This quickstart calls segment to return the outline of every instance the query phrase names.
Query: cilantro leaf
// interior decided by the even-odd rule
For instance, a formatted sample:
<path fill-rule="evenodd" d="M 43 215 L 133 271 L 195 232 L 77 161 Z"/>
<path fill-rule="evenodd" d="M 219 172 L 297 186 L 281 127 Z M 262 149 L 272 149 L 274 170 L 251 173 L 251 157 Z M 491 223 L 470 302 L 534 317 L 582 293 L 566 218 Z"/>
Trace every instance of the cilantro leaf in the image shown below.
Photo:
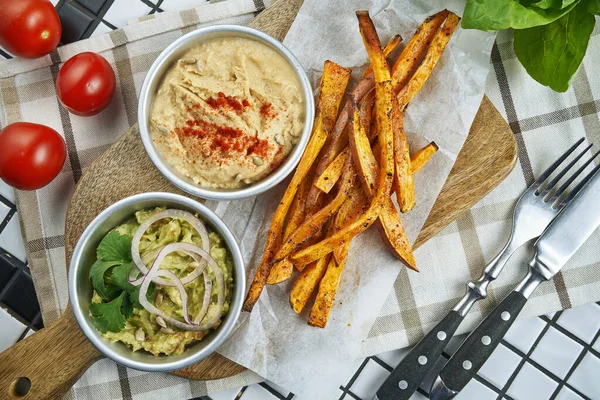
<path fill-rule="evenodd" d="M 123 295 L 123 300 L 121 308 L 122 313 L 124 314 L 125 318 L 130 318 L 133 314 L 133 305 L 130 299 L 130 295 L 125 295 L 124 297 Z"/>
<path fill-rule="evenodd" d="M 139 301 L 139 293 L 141 285 L 139 286 L 135 286 L 133 291 L 129 292 L 129 298 L 134 308 L 140 309 L 144 309 L 143 308 Z M 152 297 L 155 289 L 155 287 L 153 283 L 151 283 L 147 291 L 146 296 L 149 301 L 152 301 Z"/>
<path fill-rule="evenodd" d="M 105 280 L 105 274 L 108 270 L 116 265 L 119 265 L 119 262 L 115 261 L 107 261 L 97 260 L 92 266 L 90 270 L 89 277 L 92 283 L 92 286 L 101 297 L 106 300 L 110 300 L 119 294 L 120 290 L 116 287 L 112 285 L 106 285 Z"/>
<path fill-rule="evenodd" d="M 118 261 L 121 263 L 131 262 L 131 244 L 132 238 L 126 235 L 123 235 L 116 231 L 112 231 L 105 236 L 100 243 L 97 250 L 97 258 L 104 261 Z"/>
<path fill-rule="evenodd" d="M 92 320 L 97 329 L 102 333 L 106 333 L 107 331 L 118 332 L 122 330 L 125 326 L 125 317 L 121 310 L 125 294 L 123 291 L 117 298 L 107 303 L 90 303 L 90 311 L 92 315 Z"/>
<path fill-rule="evenodd" d="M 111 276 L 111 283 L 119 288 L 128 292 L 134 291 L 134 287 L 129 281 L 129 274 L 133 266 L 131 262 L 119 265 L 112 269 Z"/>
<path fill-rule="evenodd" d="M 133 286 L 128 280 L 129 273 L 133 267 L 133 263 L 126 263 L 113 268 L 111 276 L 112 284 L 127 292 L 129 296 L 130 303 L 135 308 L 141 309 L 143 308 L 139 302 L 139 292 L 141 285 Z M 150 302 L 155 288 L 153 283 L 150 283 L 146 296 Z"/>

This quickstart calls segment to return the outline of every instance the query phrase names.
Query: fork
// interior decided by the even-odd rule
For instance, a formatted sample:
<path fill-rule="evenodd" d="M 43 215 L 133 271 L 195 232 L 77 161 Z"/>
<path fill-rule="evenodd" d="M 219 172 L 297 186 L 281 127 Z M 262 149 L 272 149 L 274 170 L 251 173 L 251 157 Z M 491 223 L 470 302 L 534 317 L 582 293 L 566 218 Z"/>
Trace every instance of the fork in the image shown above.
<path fill-rule="evenodd" d="M 521 195 L 514 208 L 511 234 L 506 244 L 495 258 L 485 267 L 481 276 L 476 280 L 468 283 L 466 294 L 438 325 L 433 328 L 411 351 L 392 372 L 376 393 L 374 400 L 408 400 L 435 365 L 447 344 L 468 312 L 476 302 L 487 297 L 487 286 L 497 278 L 510 257 L 521 246 L 540 235 L 558 213 L 575 195 L 583 185 L 579 185 L 566 196 L 565 191 L 569 186 L 598 155 L 600 151 L 595 153 L 557 188 L 558 183 L 588 151 L 593 145 L 587 146 L 552 179 L 550 177 L 585 140 L 581 138 L 540 175 L 538 179 Z"/>

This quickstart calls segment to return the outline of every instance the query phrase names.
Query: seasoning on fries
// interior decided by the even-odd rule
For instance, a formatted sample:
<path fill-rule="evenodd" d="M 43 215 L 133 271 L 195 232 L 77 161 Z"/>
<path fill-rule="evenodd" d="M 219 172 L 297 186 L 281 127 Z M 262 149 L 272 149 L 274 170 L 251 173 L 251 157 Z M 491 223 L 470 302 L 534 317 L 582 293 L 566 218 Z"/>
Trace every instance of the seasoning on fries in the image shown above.
<path fill-rule="evenodd" d="M 370 63 L 348 96 L 344 96 L 350 77 L 350 70 L 326 60 L 321 80 L 315 123 L 310 141 L 274 215 L 267 237 L 265 252 L 256 272 L 243 308 L 250 312 L 266 284 L 277 284 L 294 278 L 290 295 L 290 305 L 299 315 L 316 292 L 315 299 L 309 314 L 308 325 L 325 328 L 329 319 L 344 268 L 350 256 L 349 252 L 352 239 L 375 223 L 384 242 L 391 252 L 409 268 L 418 271 L 413 253 L 400 218 L 400 212 L 409 212 L 415 205 L 414 175 L 423 168 L 439 149 L 433 141 L 411 155 L 403 126 L 403 110 L 424 85 L 441 56 L 460 20 L 454 13 L 444 10 L 426 18 L 395 61 L 388 58 L 403 39 L 398 35 L 392 37 L 383 49 L 373 23 L 367 11 L 357 11 L 358 25 Z M 392 202 L 394 191 L 398 201 L 399 209 Z"/>

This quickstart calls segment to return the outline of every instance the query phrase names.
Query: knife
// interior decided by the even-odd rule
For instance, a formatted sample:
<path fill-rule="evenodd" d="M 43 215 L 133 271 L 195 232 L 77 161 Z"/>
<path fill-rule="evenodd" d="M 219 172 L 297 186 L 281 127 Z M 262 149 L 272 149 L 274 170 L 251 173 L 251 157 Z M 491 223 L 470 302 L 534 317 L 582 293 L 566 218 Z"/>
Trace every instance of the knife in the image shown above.
<path fill-rule="evenodd" d="M 467 338 L 443 367 L 433 385 L 429 399 L 436 400 L 451 399 L 457 395 L 476 374 L 498 345 L 531 295 L 541 282 L 552 279 L 600 225 L 600 175 L 596 166 L 591 179 L 550 224 L 534 245 L 536 255 L 530 260 L 528 274 L 517 286 L 480 324 Z"/>

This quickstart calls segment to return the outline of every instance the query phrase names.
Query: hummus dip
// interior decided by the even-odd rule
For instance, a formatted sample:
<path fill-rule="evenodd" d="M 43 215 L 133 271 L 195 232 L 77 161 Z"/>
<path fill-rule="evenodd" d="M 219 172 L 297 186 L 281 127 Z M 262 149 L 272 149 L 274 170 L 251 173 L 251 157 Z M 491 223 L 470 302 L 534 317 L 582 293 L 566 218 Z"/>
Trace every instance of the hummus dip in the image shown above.
<path fill-rule="evenodd" d="M 259 42 L 247 38 L 229 37 L 207 41 L 185 53 L 167 72 L 160 85 L 151 110 L 151 137 L 163 159 L 180 173 L 201 186 L 213 188 L 238 188 L 260 180 L 278 167 L 286 158 L 300 138 L 304 125 L 304 99 L 302 85 L 291 65 L 275 50 Z"/>

